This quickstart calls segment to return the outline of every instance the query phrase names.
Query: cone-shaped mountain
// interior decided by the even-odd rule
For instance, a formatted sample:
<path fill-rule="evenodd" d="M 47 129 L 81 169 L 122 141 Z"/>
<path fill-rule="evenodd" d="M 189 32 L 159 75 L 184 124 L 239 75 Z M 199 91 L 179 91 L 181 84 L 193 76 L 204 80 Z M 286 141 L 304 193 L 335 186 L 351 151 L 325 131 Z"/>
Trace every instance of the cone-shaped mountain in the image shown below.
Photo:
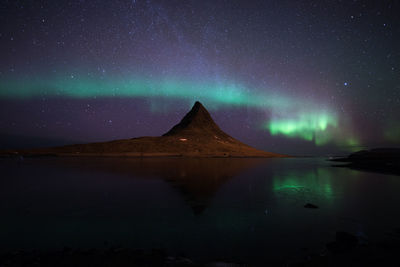
<path fill-rule="evenodd" d="M 194 105 L 191 110 L 187 113 L 181 121 L 166 133 L 162 136 L 180 136 L 178 135 L 187 136 L 210 136 L 215 135 L 218 137 L 224 137 L 226 138 L 230 136 L 223 132 L 213 120 L 209 113 L 200 102 L 196 101 Z"/>
<path fill-rule="evenodd" d="M 37 155 L 48 154 L 62 156 L 116 156 L 149 157 L 177 156 L 184 157 L 283 157 L 284 155 L 277 154 L 256 149 L 245 144 L 239 141 L 222 131 L 214 121 L 209 113 L 200 102 L 196 102 L 191 110 L 185 115 L 181 121 L 162 136 L 158 137 L 143 137 L 105 142 L 84 144 L 71 145 L 60 147 L 49 148 L 30 150 L 12 151 L 8 151 L 7 154 Z"/>

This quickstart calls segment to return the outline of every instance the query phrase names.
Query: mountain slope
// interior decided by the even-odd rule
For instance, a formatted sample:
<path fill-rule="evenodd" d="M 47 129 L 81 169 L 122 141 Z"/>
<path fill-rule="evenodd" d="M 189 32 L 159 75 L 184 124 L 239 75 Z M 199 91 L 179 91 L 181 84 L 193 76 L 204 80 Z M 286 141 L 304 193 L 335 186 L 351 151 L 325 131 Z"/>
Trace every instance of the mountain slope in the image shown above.
<path fill-rule="evenodd" d="M 158 137 L 143 137 L 106 142 L 71 145 L 60 147 L 42 149 L 15 151 L 8 151 L 9 154 L 38 155 L 49 154 L 63 156 L 132 156 L 143 157 L 166 156 L 210 157 L 285 157 L 283 155 L 262 151 L 249 146 L 235 139 L 222 131 L 214 121 L 208 112 L 200 102 L 196 102 L 193 107 L 184 117 L 181 121 L 162 136 Z"/>
<path fill-rule="evenodd" d="M 187 113 L 181 121 L 166 133 L 162 136 L 204 136 L 210 137 L 215 135 L 221 138 L 226 138 L 230 136 L 223 132 L 213 120 L 209 113 L 200 102 L 196 101 L 194 105 L 191 110 Z"/>

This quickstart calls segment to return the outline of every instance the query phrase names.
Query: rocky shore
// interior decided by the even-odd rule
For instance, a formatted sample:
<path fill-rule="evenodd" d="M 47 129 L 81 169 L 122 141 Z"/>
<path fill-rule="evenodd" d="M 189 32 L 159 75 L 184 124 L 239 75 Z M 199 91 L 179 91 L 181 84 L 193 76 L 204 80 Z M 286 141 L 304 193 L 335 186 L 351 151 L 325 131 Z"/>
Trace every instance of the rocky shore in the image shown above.
<path fill-rule="evenodd" d="M 370 243 L 367 239 L 344 232 L 338 231 L 334 240 L 327 242 L 325 246 L 318 251 L 308 251 L 301 257 L 297 256 L 289 259 L 282 259 L 281 261 L 271 260 L 271 262 L 238 262 L 228 259 L 217 259 L 207 262 L 201 261 L 197 261 L 185 256 L 170 256 L 162 249 L 145 250 L 118 248 L 101 249 L 79 250 L 68 248 L 62 250 L 46 251 L 32 250 L 34 251 L 25 251 L 21 250 L 5 253 L 0 255 L 0 267 L 18 267 L 22 266 L 71 267 L 91 266 L 102 267 L 111 266 L 115 267 L 136 266 L 192 266 L 219 267 L 270 266 L 289 266 L 293 267 L 308 266 L 399 266 L 400 262 L 400 229 L 395 230 L 387 233 L 380 241 Z"/>

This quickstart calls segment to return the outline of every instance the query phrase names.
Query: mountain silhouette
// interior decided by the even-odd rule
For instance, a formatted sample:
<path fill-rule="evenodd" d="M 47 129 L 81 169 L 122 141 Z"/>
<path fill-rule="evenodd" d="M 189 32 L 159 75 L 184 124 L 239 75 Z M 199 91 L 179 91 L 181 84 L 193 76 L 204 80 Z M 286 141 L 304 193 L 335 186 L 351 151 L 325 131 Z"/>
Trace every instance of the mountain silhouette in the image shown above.
<path fill-rule="evenodd" d="M 230 136 L 223 132 L 213 120 L 209 113 L 200 102 L 196 101 L 194 105 L 191 110 L 187 113 L 181 121 L 170 130 L 162 136 L 194 136 L 211 137 L 216 136 L 220 138 L 231 138 Z"/>
<path fill-rule="evenodd" d="M 259 150 L 249 146 L 237 140 L 221 130 L 203 105 L 197 101 L 192 108 L 177 125 L 173 126 L 169 131 L 162 136 L 156 137 L 143 137 L 95 143 L 70 145 L 59 147 L 38 149 L 11 151 L 7 151 L 6 154 L 14 154 L 29 156 L 53 155 L 60 156 L 117 156 L 140 157 L 242 157 L 284 157 L 284 155 Z"/>

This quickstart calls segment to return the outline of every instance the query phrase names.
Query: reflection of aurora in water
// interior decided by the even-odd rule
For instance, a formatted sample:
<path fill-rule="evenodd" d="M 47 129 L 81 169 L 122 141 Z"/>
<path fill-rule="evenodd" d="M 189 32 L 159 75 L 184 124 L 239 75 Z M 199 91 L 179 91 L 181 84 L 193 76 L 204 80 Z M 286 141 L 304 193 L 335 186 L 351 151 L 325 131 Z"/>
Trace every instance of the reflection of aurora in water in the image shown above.
<path fill-rule="evenodd" d="M 284 194 L 294 198 L 315 197 L 313 196 L 321 197 L 327 200 L 332 200 L 334 193 L 332 187 L 332 181 L 333 177 L 331 172 L 323 168 L 317 168 L 316 170 L 307 172 L 301 171 L 289 171 L 282 175 L 275 175 L 273 178 L 273 191 L 276 193 Z"/>

